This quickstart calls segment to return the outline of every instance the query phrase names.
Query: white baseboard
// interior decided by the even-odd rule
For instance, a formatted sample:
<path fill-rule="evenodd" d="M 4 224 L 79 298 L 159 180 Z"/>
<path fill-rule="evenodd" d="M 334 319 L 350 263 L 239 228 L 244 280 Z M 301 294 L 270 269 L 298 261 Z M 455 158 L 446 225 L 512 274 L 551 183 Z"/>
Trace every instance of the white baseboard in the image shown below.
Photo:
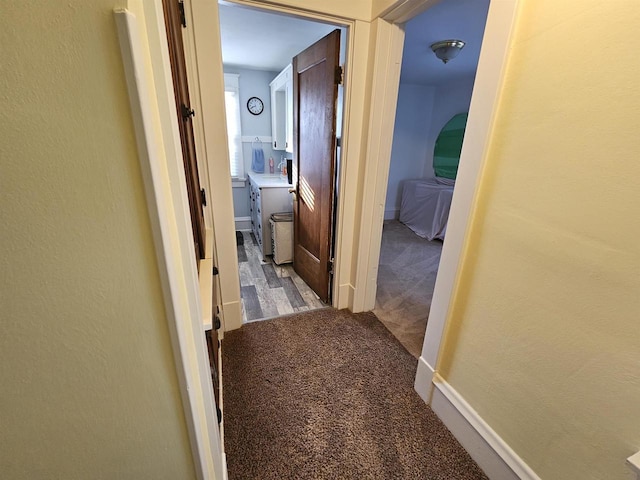
<path fill-rule="evenodd" d="M 384 220 L 391 220 L 398 219 L 399 217 L 399 209 L 385 209 L 384 214 Z"/>
<path fill-rule="evenodd" d="M 235 227 L 236 231 L 250 231 L 251 229 L 251 217 L 236 217 L 234 218 L 235 222 Z"/>
<path fill-rule="evenodd" d="M 425 403 L 430 404 L 433 390 L 433 379 L 435 371 L 422 356 L 418 360 L 418 364 L 414 384 L 414 388 Z"/>
<path fill-rule="evenodd" d="M 640 480 L 640 452 L 637 452 L 637 453 L 628 458 L 627 459 L 627 463 L 629 466 L 634 472 L 639 480 Z"/>
<path fill-rule="evenodd" d="M 457 391 L 436 373 L 433 382 L 434 387 L 431 400 L 431 408 L 438 416 L 476 462 L 491 479 L 500 480 L 541 480 L 536 474 L 480 416 L 464 399 Z"/>
<path fill-rule="evenodd" d="M 228 480 L 228 473 L 226 457 L 226 453 L 223 452 L 222 455 L 223 471 L 224 479 L 222 480 Z"/>

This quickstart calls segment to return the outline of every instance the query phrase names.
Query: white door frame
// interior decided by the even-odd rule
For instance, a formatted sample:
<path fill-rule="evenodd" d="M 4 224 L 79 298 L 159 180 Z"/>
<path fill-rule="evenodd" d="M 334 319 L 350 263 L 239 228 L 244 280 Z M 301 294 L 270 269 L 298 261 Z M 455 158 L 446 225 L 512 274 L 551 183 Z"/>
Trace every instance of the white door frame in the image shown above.
<path fill-rule="evenodd" d="M 514 28 L 519 0 L 491 0 L 471 101 L 467 126 L 449 218 L 424 341 L 415 381 L 415 388 L 425 402 L 430 403 L 433 385 L 432 380 L 437 370 L 453 296 L 459 281 L 459 269 L 465 260 L 467 234 L 475 203 L 499 101 Z M 362 275 L 364 286 L 359 291 L 353 306 L 359 311 L 374 309 L 377 284 L 377 277 L 393 130 L 384 126 L 383 117 L 394 118 L 398 89 L 397 71 L 402 59 L 402 45 L 398 45 L 398 33 L 389 37 L 379 36 L 376 43 L 376 72 L 381 72 L 374 82 L 379 81 L 373 95 L 377 100 L 370 122 L 369 152 L 378 152 L 377 161 L 367 164 L 364 198 L 370 199 L 371 207 L 362 211 L 361 247 L 358 253 L 358 263 L 367 273 Z M 386 22 L 397 25 L 407 21 L 436 3 L 434 0 L 409 0 L 399 7 L 386 13 L 383 18 Z M 378 55 L 390 38 L 395 38 L 388 54 Z"/>
<path fill-rule="evenodd" d="M 431 307 L 425 338 L 416 376 L 415 388 L 425 401 L 430 401 L 433 385 L 433 376 L 437 371 L 443 348 L 443 341 L 446 331 L 450 305 L 455 301 L 454 294 L 460 282 L 459 269 L 467 260 L 468 244 L 467 239 L 469 227 L 476 207 L 476 199 L 483 180 L 482 176 L 498 107 L 516 23 L 519 0 L 491 0 L 469 113 L 459 169 L 447 229 L 447 238 L 444 244 Z"/>
<path fill-rule="evenodd" d="M 351 253 L 353 248 L 355 208 L 357 202 L 355 195 L 363 152 L 361 138 L 367 126 L 363 123 L 366 100 L 365 88 L 354 88 L 354 85 L 364 86 L 367 82 L 368 69 L 366 65 L 370 39 L 370 24 L 361 20 L 340 17 L 320 12 L 248 0 L 232 0 L 231 3 L 273 12 L 346 27 L 346 61 L 342 124 L 342 142 L 339 177 L 340 190 L 338 194 L 335 254 L 335 272 L 332 289 L 332 305 L 337 308 L 352 308 L 355 286 L 352 278 Z M 200 94 L 192 95 L 192 102 L 202 113 L 200 117 L 205 124 L 201 130 L 204 136 L 204 151 L 217 154 L 201 155 L 200 158 L 207 158 L 212 176 L 212 183 L 216 181 L 230 183 L 224 172 L 229 169 L 226 150 L 218 147 L 226 142 L 217 137 L 224 135 L 224 116 L 213 98 L 222 79 L 221 62 L 211 55 L 212 50 L 220 48 L 217 2 L 209 0 L 192 0 L 186 3 L 192 12 L 193 39 L 185 42 L 195 50 L 193 70 L 201 85 Z M 218 227 L 222 224 L 216 217 L 226 212 L 233 218 L 232 196 L 224 191 L 226 184 L 213 190 L 212 209 L 216 234 L 216 248 L 219 254 L 229 250 L 218 242 L 219 237 L 236 239 L 231 232 L 230 236 Z M 241 327 L 241 316 L 235 315 L 231 318 L 227 314 L 227 292 L 221 291 L 225 331 Z M 227 259 L 227 272 L 238 269 L 237 264 Z M 220 261 L 224 261 L 224 255 L 218 255 Z M 229 223 L 225 217 L 223 228 Z M 196 117 L 196 125 L 200 120 Z"/>
<path fill-rule="evenodd" d="M 140 161 L 156 253 L 175 365 L 196 476 L 201 480 L 224 480 L 225 467 L 204 333 L 203 313 L 196 264 L 193 252 L 193 242 L 180 137 L 176 120 L 177 116 L 164 19 L 162 0 L 128 0 L 126 10 L 122 9 L 115 12 Z M 207 251 L 212 250 L 210 230 L 207 231 Z"/>

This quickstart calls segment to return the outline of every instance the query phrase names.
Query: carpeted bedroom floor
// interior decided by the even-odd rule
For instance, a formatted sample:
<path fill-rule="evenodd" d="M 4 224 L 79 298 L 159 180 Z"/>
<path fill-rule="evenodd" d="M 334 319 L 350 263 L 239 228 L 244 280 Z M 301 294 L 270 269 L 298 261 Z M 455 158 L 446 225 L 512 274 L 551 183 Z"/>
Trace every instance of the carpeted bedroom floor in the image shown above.
<path fill-rule="evenodd" d="M 378 286 L 374 312 L 379 319 L 399 340 L 412 355 L 419 357 L 421 352 L 442 249 L 442 242 L 438 240 L 429 241 L 420 237 L 403 224 L 395 220 L 384 222 L 377 282 Z"/>
<path fill-rule="evenodd" d="M 224 416 L 225 446 L 230 480 L 345 479 L 398 479 L 465 480 L 487 478 L 435 415 L 424 403 L 413 389 L 416 361 L 378 320 L 372 313 L 356 314 L 329 308 L 244 325 L 241 329 L 226 333 L 223 342 Z"/>

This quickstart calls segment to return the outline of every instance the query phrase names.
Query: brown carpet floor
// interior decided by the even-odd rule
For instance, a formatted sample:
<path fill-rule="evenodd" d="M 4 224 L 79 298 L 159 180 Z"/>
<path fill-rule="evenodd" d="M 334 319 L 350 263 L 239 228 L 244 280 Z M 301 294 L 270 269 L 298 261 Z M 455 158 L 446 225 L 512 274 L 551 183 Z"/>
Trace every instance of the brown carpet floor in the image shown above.
<path fill-rule="evenodd" d="M 329 308 L 244 325 L 241 329 L 226 333 L 223 342 L 224 407 L 225 445 L 230 480 L 251 479 L 377 479 L 483 479 L 487 478 L 432 411 L 426 406 L 413 389 L 416 361 L 371 313 L 354 314 Z"/>

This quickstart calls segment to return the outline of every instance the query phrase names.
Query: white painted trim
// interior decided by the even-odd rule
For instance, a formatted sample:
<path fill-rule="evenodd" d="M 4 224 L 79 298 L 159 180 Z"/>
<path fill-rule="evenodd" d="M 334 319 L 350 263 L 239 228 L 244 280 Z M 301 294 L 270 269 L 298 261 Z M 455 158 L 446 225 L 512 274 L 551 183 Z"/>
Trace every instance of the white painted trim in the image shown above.
<path fill-rule="evenodd" d="M 328 13 L 324 13 L 310 9 L 304 9 L 297 6 L 287 5 L 283 2 L 259 0 L 224 0 L 223 4 L 234 4 L 241 5 L 271 13 L 287 15 L 313 21 L 318 21 L 334 25 L 347 26 L 351 25 L 357 19 L 349 17 L 341 17 Z"/>
<path fill-rule="evenodd" d="M 191 247 L 188 252 L 192 265 L 183 265 L 181 256 L 175 252 L 185 253 L 185 244 L 180 242 L 180 230 L 175 223 L 174 207 L 179 208 L 180 201 L 185 199 L 172 196 L 164 157 L 161 148 L 165 140 L 155 123 L 160 95 L 152 95 L 153 83 L 146 70 L 148 51 L 144 50 L 140 28 L 146 29 L 130 11 L 119 9 L 114 12 L 125 70 L 138 151 L 145 189 L 163 294 L 187 429 L 189 433 L 196 474 L 200 480 L 222 478 L 221 461 L 217 444 L 218 430 L 209 413 L 215 411 L 211 390 L 212 390 L 210 375 L 203 375 L 206 356 L 204 352 L 204 334 L 200 320 L 198 303 L 186 304 L 182 301 L 191 288 L 192 297 L 197 298 L 197 291 L 193 292 L 197 278 L 189 282 L 189 275 L 195 266 Z M 181 192 L 186 198 L 186 186 L 183 178 Z M 138 11 L 142 12 L 140 3 L 132 2 Z M 172 94 L 169 101 L 173 103 Z"/>
<path fill-rule="evenodd" d="M 206 433 L 192 449 L 198 449 L 206 460 L 208 469 L 205 473 L 206 480 L 222 478 L 221 446 L 205 336 L 200 321 L 200 300 L 197 268 L 193 253 L 193 242 L 181 141 L 176 120 L 177 115 L 166 33 L 162 0 L 144 0 L 143 4 L 147 18 L 147 32 L 156 92 L 155 100 L 159 109 L 159 117 L 165 142 L 166 166 L 170 188 L 172 193 L 175 225 L 180 258 L 183 266 L 182 274 L 186 285 L 184 299 L 189 317 L 182 320 L 191 330 L 192 348 L 186 352 L 191 358 L 191 373 L 199 378 L 200 397 L 199 410 L 195 418 Z M 216 231 L 213 231 L 212 244 L 217 247 Z M 223 311 L 222 321 L 224 325 L 227 318 Z M 213 257 L 215 262 L 216 251 L 214 247 Z"/>
<path fill-rule="evenodd" d="M 371 97 L 371 115 L 369 121 L 367 144 L 367 160 L 365 166 L 361 221 L 358 244 L 357 266 L 353 312 L 372 310 L 375 306 L 375 298 L 377 287 L 377 277 L 389 170 L 390 166 L 396 106 L 399 86 L 400 70 L 404 40 L 404 31 L 399 25 L 391 24 L 382 19 L 378 19 L 373 23 L 376 31 L 374 67 L 373 72 L 381 72 L 374 76 Z"/>
<path fill-rule="evenodd" d="M 354 296 L 352 255 L 356 234 L 356 206 L 359 200 L 358 195 L 359 172 L 363 152 L 362 137 L 365 131 L 364 107 L 368 99 L 366 85 L 369 67 L 368 55 L 363 55 L 364 46 L 369 51 L 370 23 L 355 20 L 343 23 L 347 27 L 346 52 L 346 61 L 344 67 L 344 78 L 342 129 L 338 178 L 337 205 L 335 239 L 335 273 L 333 282 L 332 305 L 337 308 L 347 308 L 353 311 Z"/>
<path fill-rule="evenodd" d="M 475 204 L 476 192 L 481 182 L 481 175 L 490 141 L 505 74 L 519 0 L 503 0 L 490 3 L 486 26 L 473 90 L 464 142 L 461 154 L 461 161 L 453 196 L 449 219 L 438 272 L 423 346 L 422 355 L 429 364 L 436 366 L 441 350 L 449 308 L 459 275 L 459 266 L 464 263 L 465 243 Z"/>
<path fill-rule="evenodd" d="M 242 136 L 240 140 L 244 143 L 251 143 L 256 140 L 256 137 L 260 142 L 264 143 L 271 144 L 272 140 L 272 136 L 265 136 L 260 135 L 256 136 Z"/>
<path fill-rule="evenodd" d="M 223 462 L 223 468 L 224 476 L 224 480 L 228 480 L 228 472 L 227 465 L 226 454 L 223 454 L 222 458 Z"/>
<path fill-rule="evenodd" d="M 431 404 L 433 410 L 458 440 L 470 455 L 490 478 L 505 480 L 509 479 L 518 480 L 540 480 L 540 478 L 479 415 L 454 388 L 436 373 L 433 382 L 435 387 Z"/>
<path fill-rule="evenodd" d="M 415 390 L 425 403 L 430 404 L 433 391 L 433 379 L 435 372 L 434 368 L 426 362 L 424 358 L 420 357 L 418 360 L 417 370 L 414 385 Z"/>
<path fill-rule="evenodd" d="M 640 452 L 637 452 L 637 453 L 627 458 L 627 461 L 626 461 L 628 465 L 638 477 L 638 480 L 640 480 Z"/>
<path fill-rule="evenodd" d="M 338 289 L 339 293 L 340 303 L 333 305 L 339 309 L 352 308 L 353 303 L 354 291 L 354 287 L 350 284 L 342 284 L 344 285 L 339 285 Z"/>
<path fill-rule="evenodd" d="M 207 331 L 212 329 L 213 309 L 213 298 L 212 294 L 213 290 L 213 277 L 212 273 L 213 265 L 213 261 L 210 257 L 205 259 L 201 260 L 200 265 L 199 276 L 200 296 L 202 300 L 202 320 L 203 330 Z"/>
<path fill-rule="evenodd" d="M 242 325 L 242 312 L 240 306 L 239 272 L 238 268 L 233 209 L 233 199 L 227 143 L 226 122 L 224 112 L 224 76 L 222 70 L 222 62 L 219 29 L 218 7 L 217 2 L 206 0 L 185 0 L 185 10 L 189 27 L 183 31 L 183 36 L 188 39 L 185 45 L 193 59 L 193 66 L 189 73 L 190 90 L 196 90 L 191 98 L 194 108 L 200 112 L 197 120 L 202 123 L 201 135 L 204 154 L 200 159 L 206 161 L 210 175 L 209 181 L 211 185 L 210 200 L 215 236 L 215 260 L 220 271 L 220 300 L 224 329 L 231 330 L 238 328 Z M 192 82 L 192 78 L 197 78 L 197 82 Z"/>
<path fill-rule="evenodd" d="M 212 188 L 210 166 L 206 160 L 207 156 L 206 147 L 204 143 L 203 124 L 200 114 L 199 116 L 201 102 L 199 78 L 195 73 L 197 69 L 192 35 L 183 35 L 183 43 L 188 82 L 190 102 L 197 114 L 192 118 L 192 123 L 194 131 L 194 136 L 200 186 L 206 189 L 207 196 L 211 198 Z M 205 222 L 207 228 L 213 228 L 213 215 L 211 201 L 207 205 L 203 207 Z M 187 3 L 185 6 L 185 14 L 189 16 L 189 7 Z"/>
<path fill-rule="evenodd" d="M 234 222 L 235 220 L 235 225 L 236 231 L 251 231 L 251 217 L 235 217 Z"/>
<path fill-rule="evenodd" d="M 383 18 L 387 21 L 400 24 L 405 23 L 409 20 L 440 2 L 442 0 L 403 0 L 380 12 L 377 16 Z"/>

